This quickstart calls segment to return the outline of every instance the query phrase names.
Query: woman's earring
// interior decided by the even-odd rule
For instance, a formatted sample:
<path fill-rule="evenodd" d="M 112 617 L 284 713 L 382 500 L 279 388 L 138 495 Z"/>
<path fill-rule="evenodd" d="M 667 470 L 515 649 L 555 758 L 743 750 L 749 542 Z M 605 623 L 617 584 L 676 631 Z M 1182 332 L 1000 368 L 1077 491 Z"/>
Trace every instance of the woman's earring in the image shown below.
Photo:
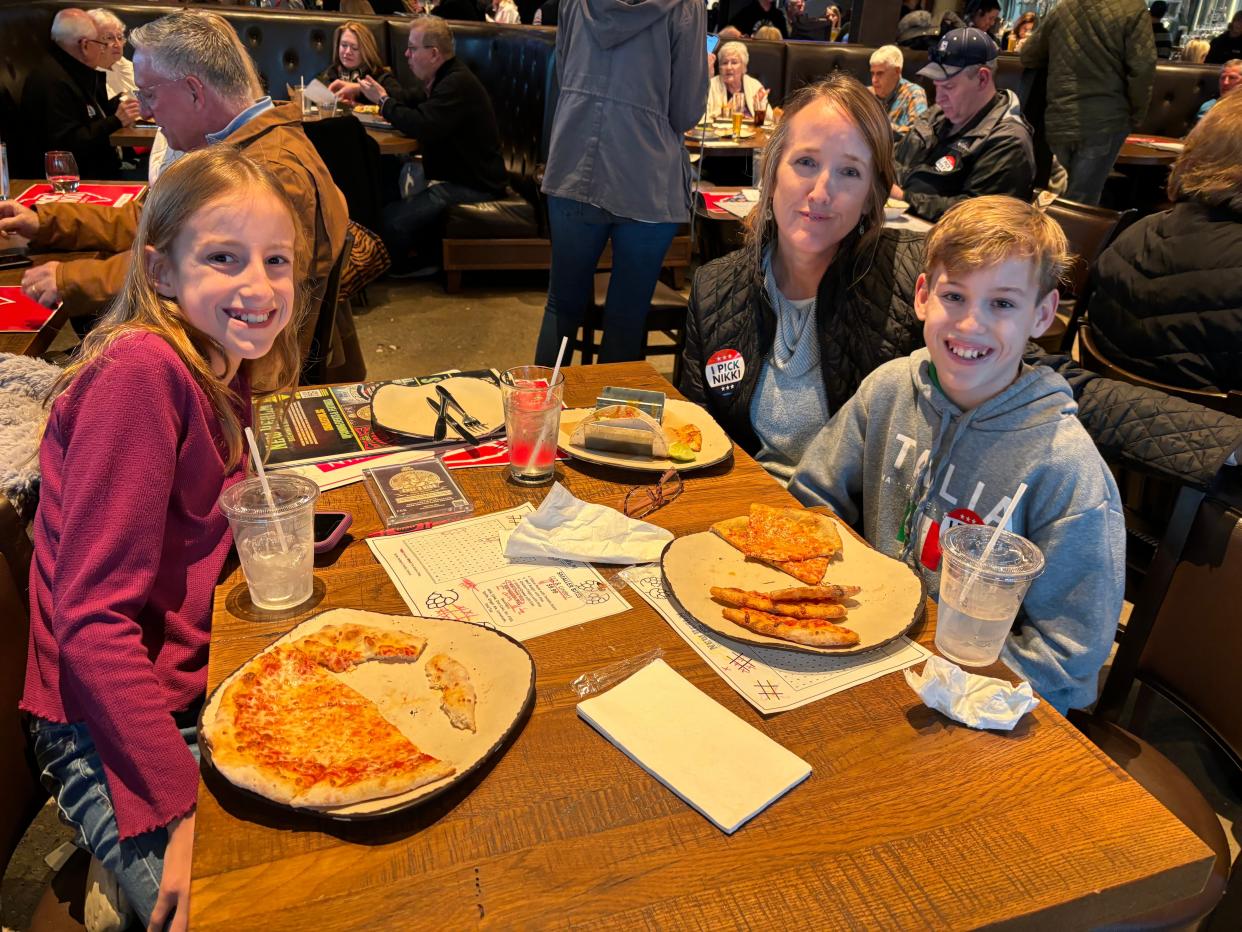
<path fill-rule="evenodd" d="M 859 236 L 864 235 L 866 228 L 865 219 L 860 218 L 860 220 L 857 228 Z"/>

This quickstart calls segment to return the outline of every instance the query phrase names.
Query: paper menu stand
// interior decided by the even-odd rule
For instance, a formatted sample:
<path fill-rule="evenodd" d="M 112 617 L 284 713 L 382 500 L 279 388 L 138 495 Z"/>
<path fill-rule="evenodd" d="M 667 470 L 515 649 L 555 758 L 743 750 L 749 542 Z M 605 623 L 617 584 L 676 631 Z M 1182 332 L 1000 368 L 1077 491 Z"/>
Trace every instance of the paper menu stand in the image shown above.
<path fill-rule="evenodd" d="M 635 762 L 729 835 L 810 775 L 811 766 L 700 691 L 658 659 L 607 692 L 578 703 L 578 714 Z"/>

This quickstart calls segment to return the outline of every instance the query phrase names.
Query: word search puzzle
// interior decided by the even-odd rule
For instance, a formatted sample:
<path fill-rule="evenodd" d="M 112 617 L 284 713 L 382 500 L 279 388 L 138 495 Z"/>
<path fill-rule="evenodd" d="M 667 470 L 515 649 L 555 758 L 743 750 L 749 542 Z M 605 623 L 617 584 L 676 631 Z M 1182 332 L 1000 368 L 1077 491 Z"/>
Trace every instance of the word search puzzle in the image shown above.
<path fill-rule="evenodd" d="M 838 657 L 768 648 L 738 642 L 717 633 L 677 609 L 669 599 L 659 565 L 646 565 L 623 569 L 619 574 L 732 688 L 761 712 L 770 713 L 790 710 L 921 662 L 932 654 L 905 636 L 882 647 L 861 654 Z"/>
<path fill-rule="evenodd" d="M 519 641 L 628 610 L 630 606 L 590 564 L 561 560 L 537 562 L 512 562 L 503 555 L 503 543 L 511 531 L 535 509 L 528 503 L 517 508 L 422 531 L 368 540 L 368 544 L 413 614 L 488 625 L 506 633 Z"/>

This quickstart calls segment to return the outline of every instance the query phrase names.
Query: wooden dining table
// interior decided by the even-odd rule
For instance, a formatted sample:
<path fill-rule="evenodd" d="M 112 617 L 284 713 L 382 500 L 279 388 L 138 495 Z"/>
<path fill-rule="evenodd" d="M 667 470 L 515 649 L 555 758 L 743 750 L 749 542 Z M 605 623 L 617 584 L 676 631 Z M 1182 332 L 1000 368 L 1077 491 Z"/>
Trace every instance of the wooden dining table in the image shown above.
<path fill-rule="evenodd" d="M 394 129 L 365 125 L 366 134 L 376 141 L 381 155 L 401 155 L 419 152 L 419 144 L 416 140 L 402 134 Z M 112 145 L 120 147 L 148 147 L 153 144 L 158 128 L 152 124 L 138 123 L 126 128 L 119 129 L 110 135 L 109 140 Z"/>
<path fill-rule="evenodd" d="M 1184 140 L 1172 137 L 1154 136 L 1142 134 L 1131 134 L 1123 144 L 1116 159 L 1116 164 L 1120 166 L 1130 165 L 1160 167 L 1172 165 L 1181 153 L 1181 148 L 1170 148 L 1175 144 L 1180 144 Z"/>
<path fill-rule="evenodd" d="M 896 672 L 794 710 L 765 718 L 734 692 L 634 591 L 621 588 L 632 610 L 526 641 L 538 670 L 531 716 L 500 756 L 463 783 L 418 807 L 376 822 L 330 821 L 267 804 L 239 792 L 205 766 L 199 790 L 191 894 L 193 929 L 631 928 L 971 928 L 983 926 L 1077 929 L 1115 920 L 1197 892 L 1207 879 L 1213 852 L 1054 710 L 1042 703 L 1010 732 L 971 730 L 926 707 Z M 575 677 L 655 649 L 692 684 L 813 766 L 812 776 L 730 836 L 721 832 L 576 716 Z M 229 570 L 215 592 L 208 689 L 280 635 L 317 612 L 342 607 L 407 615 L 396 589 L 360 538 L 382 527 L 361 484 L 324 493 L 320 508 L 353 512 L 353 542 L 316 560 L 314 594 L 306 605 L 279 615 L 254 610 L 239 570 Z M 680 535 L 705 530 L 712 522 L 744 513 L 752 502 L 790 504 L 792 498 L 744 452 L 736 449 L 731 461 L 685 474 L 685 492 L 647 519 Z M 566 403 L 589 406 L 606 384 L 675 392 L 646 362 L 566 369 Z M 557 478 L 581 499 L 619 507 L 625 489 L 655 477 L 572 461 L 557 465 Z M 499 467 L 460 470 L 454 474 L 481 514 L 541 501 L 547 490 L 515 487 Z M 935 604 L 910 634 L 930 648 L 935 630 Z M 1016 679 L 1000 663 L 982 672 Z M 745 761 L 704 761 L 703 767 L 745 765 Z"/>
<path fill-rule="evenodd" d="M 702 152 L 705 156 L 731 156 L 736 157 L 749 156 L 755 151 L 763 148 L 770 137 L 772 130 L 771 126 L 755 127 L 748 121 L 743 128 L 754 130 L 753 135 L 745 135 L 741 138 L 704 139 L 699 133 L 700 127 L 684 134 L 686 148 L 693 153 Z"/>

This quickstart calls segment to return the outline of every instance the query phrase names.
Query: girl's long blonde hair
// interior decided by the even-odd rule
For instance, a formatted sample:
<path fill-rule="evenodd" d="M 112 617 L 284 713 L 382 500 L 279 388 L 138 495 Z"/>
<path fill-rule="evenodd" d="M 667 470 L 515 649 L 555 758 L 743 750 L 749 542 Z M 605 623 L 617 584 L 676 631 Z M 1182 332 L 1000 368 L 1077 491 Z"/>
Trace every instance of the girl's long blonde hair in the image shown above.
<path fill-rule="evenodd" d="M 779 167 L 788 139 L 792 117 L 813 104 L 825 103 L 839 108 L 860 131 L 871 153 L 873 174 L 871 188 L 861 216 L 860 230 L 850 234 L 842 243 L 833 263 L 848 262 L 847 272 L 856 282 L 867 270 L 857 262 L 873 254 L 884 227 L 884 206 L 896 178 L 893 157 L 892 131 L 885 111 L 872 92 L 853 77 L 842 72 L 835 72 L 827 78 L 798 90 L 788 102 L 780 121 L 763 150 L 759 200 L 748 216 L 744 249 L 750 253 L 750 265 L 756 276 L 760 276 L 764 251 L 777 240 L 778 230 L 772 206 Z"/>
<path fill-rule="evenodd" d="M 250 399 L 240 399 L 213 370 L 212 358 L 223 358 L 223 346 L 188 323 L 175 300 L 159 295 L 146 258 L 146 246 L 170 256 L 177 236 L 200 210 L 224 198 L 258 192 L 270 193 L 289 211 L 296 235 L 295 304 L 290 320 L 263 359 L 241 362 L 253 390 L 289 392 L 297 384 L 300 368 L 299 328 L 304 311 L 305 245 L 295 211 L 281 185 L 267 169 L 231 145 L 219 144 L 185 155 L 166 170 L 148 194 L 132 248 L 130 264 L 122 290 L 76 352 L 74 359 L 51 387 L 44 401 L 48 405 L 71 385 L 78 375 L 95 363 L 105 363 L 108 350 L 121 338 L 134 333 L 154 333 L 174 350 L 211 401 L 224 440 L 227 468 L 232 469 L 241 460 L 244 440 L 242 427 L 233 405 Z"/>

